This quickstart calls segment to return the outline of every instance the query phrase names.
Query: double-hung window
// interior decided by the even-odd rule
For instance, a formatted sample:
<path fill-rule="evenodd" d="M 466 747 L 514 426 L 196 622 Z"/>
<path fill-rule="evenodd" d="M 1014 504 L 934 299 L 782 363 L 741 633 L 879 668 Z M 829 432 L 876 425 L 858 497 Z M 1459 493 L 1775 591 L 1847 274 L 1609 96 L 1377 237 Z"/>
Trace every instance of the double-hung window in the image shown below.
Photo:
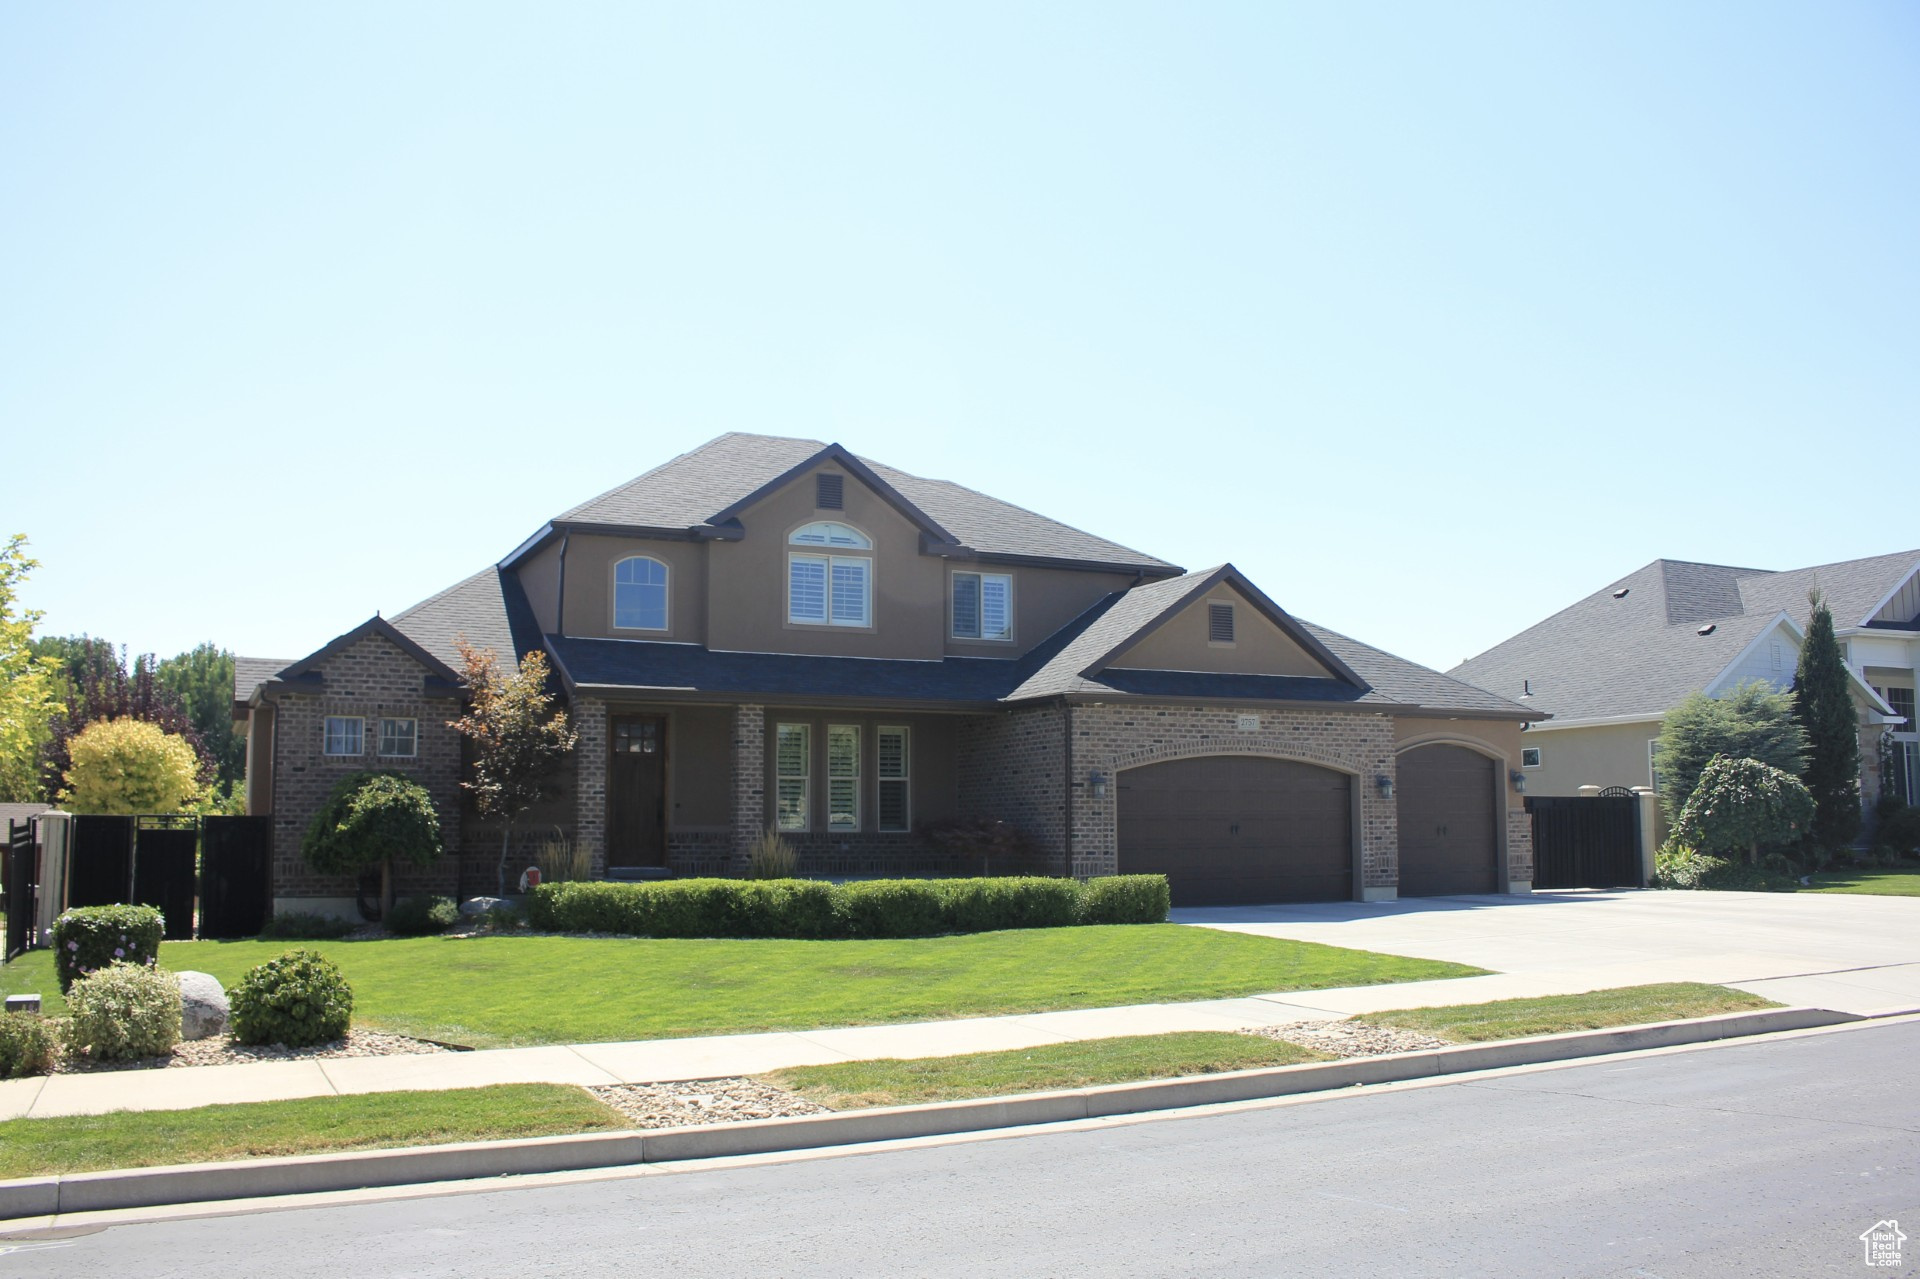
<path fill-rule="evenodd" d="M 379 755 L 388 758 L 411 758 L 417 756 L 417 720 L 412 718 L 381 718 L 380 725 Z"/>
<path fill-rule="evenodd" d="M 359 717 L 327 716 L 324 723 L 323 742 L 323 753 L 328 756 L 358 756 L 364 754 L 364 720 Z"/>
<path fill-rule="evenodd" d="M 860 826 L 861 728 L 850 725 L 828 725 L 827 735 L 828 829 L 835 831 L 858 831 Z"/>
<path fill-rule="evenodd" d="M 904 726 L 880 726 L 876 733 L 877 828 L 883 832 L 904 832 L 911 829 L 910 795 L 911 759 L 909 729 Z"/>
<path fill-rule="evenodd" d="M 790 535 L 790 546 L 808 549 L 789 552 L 788 619 L 792 624 L 867 627 L 872 626 L 872 559 L 870 554 L 842 554 L 838 551 L 871 552 L 871 540 L 849 525 L 823 521 L 804 526 Z"/>
<path fill-rule="evenodd" d="M 952 578 L 952 637 L 958 639 L 975 639 L 1004 641 L 1012 639 L 1012 578 L 1010 574 L 955 572 Z"/>
<path fill-rule="evenodd" d="M 806 724 L 778 724 L 776 728 L 776 818 L 778 829 L 785 831 L 805 831 L 810 829 L 809 797 L 811 752 L 811 726 Z"/>

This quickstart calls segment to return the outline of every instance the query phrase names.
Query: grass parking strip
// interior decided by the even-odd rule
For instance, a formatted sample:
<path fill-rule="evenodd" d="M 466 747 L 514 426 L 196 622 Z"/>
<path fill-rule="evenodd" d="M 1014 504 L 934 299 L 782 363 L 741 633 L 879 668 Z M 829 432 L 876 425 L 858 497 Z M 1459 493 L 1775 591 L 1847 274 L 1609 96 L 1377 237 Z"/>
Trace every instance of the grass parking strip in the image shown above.
<path fill-rule="evenodd" d="M 915 1104 L 1207 1074 L 1326 1060 L 1326 1055 L 1297 1045 L 1235 1032 L 1205 1031 L 1122 1037 L 1047 1045 L 1033 1048 L 923 1059 L 881 1059 L 785 1069 L 760 1077 L 765 1081 L 836 1110 Z"/>
<path fill-rule="evenodd" d="M 159 959 L 167 969 L 208 971 L 230 988 L 246 970 L 297 946 L 319 951 L 340 966 L 354 989 L 354 1025 L 476 1048 L 615 1041 L 858 1025 L 1218 998 L 1274 992 L 1481 975 L 1480 968 L 1178 925 L 1121 925 L 1008 931 L 923 939 L 862 941 L 684 940 L 534 936 L 311 942 L 166 942 Z M 48 952 L 35 950 L 0 968 L 0 993 L 41 992 L 52 1016 L 62 1012 Z"/>
<path fill-rule="evenodd" d="M 623 1130 L 630 1124 L 618 1113 L 579 1087 L 545 1084 L 516 1084 L 455 1090 L 397 1092 L 217 1105 L 181 1110 L 15 1119 L 0 1122 L 0 1179 L 167 1165 Z"/>
<path fill-rule="evenodd" d="M 1695 983 L 1665 983 L 1603 990 L 1574 995 L 1511 999 L 1477 1004 L 1379 1011 L 1355 1017 L 1356 1021 L 1423 1032 L 1458 1044 L 1700 1018 L 1719 1014 L 1781 1007 L 1773 1001 L 1726 987 Z"/>

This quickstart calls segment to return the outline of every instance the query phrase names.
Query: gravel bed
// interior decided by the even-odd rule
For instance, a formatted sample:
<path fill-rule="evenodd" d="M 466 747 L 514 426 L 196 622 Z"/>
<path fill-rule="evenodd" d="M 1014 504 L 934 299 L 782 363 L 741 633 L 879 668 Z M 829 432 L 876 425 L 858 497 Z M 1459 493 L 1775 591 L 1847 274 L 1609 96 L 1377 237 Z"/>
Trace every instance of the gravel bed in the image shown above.
<path fill-rule="evenodd" d="M 1326 1020 L 1247 1028 L 1245 1032 L 1326 1052 L 1340 1059 L 1427 1050 L 1449 1046 L 1448 1041 L 1418 1032 L 1345 1020 Z"/>
<path fill-rule="evenodd" d="M 651 1129 L 831 1113 L 827 1108 L 797 1095 L 752 1079 L 736 1077 L 696 1081 L 596 1086 L 589 1091 L 630 1119 L 636 1128 Z"/>
<path fill-rule="evenodd" d="M 189 1067 L 271 1061 L 425 1054 L 462 1051 L 456 1048 L 399 1035 L 368 1031 L 350 1031 L 344 1039 L 302 1048 L 292 1048 L 282 1045 L 239 1045 L 223 1035 L 178 1044 L 170 1056 L 144 1058 L 131 1061 L 95 1062 L 87 1059 L 62 1057 L 56 1068 L 59 1072 L 73 1073 Z"/>

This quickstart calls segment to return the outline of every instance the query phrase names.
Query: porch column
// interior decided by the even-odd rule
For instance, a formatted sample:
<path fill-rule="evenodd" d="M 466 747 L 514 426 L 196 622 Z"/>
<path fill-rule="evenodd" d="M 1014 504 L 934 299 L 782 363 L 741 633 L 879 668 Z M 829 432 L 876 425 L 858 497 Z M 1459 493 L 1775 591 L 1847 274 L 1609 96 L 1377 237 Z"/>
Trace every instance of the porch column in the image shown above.
<path fill-rule="evenodd" d="M 742 705 L 735 708 L 732 739 L 733 757 L 733 868 L 736 874 L 744 874 L 748 867 L 750 846 L 767 828 L 765 789 L 765 708 L 758 705 Z"/>
<path fill-rule="evenodd" d="M 574 836 L 578 847 L 590 856 L 592 877 L 603 878 L 606 868 L 605 836 L 607 819 L 608 717 L 605 702 L 595 698 L 578 698 L 570 718 L 578 736 L 575 754 L 577 777 Z"/>

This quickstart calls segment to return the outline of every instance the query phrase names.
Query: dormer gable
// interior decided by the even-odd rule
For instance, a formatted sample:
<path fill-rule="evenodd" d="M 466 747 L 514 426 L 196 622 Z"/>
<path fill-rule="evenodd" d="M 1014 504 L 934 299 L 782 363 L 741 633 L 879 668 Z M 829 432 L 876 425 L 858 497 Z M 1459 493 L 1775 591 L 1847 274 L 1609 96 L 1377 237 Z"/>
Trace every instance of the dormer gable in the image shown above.
<path fill-rule="evenodd" d="M 1356 674 L 1229 564 L 1198 577 L 1198 581 L 1090 669 L 1160 670 L 1327 679 L 1358 685 L 1363 683 Z"/>

